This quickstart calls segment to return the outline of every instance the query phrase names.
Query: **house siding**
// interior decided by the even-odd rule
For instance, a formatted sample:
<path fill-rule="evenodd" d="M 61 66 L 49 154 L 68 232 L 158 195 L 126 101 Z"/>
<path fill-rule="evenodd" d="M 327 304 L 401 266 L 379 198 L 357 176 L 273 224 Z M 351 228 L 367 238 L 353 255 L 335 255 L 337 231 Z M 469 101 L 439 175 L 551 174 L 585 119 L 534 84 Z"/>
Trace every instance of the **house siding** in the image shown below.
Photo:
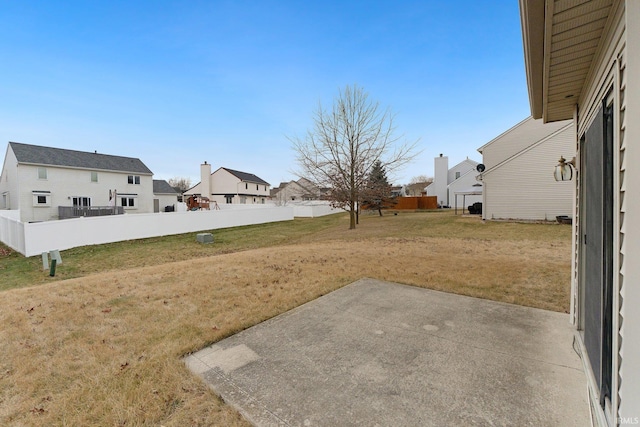
<path fill-rule="evenodd" d="M 529 117 L 483 146 L 478 149 L 483 155 L 483 163 L 487 169 L 493 168 L 500 163 L 524 150 L 536 142 L 543 139 L 567 125 L 571 121 L 563 121 L 544 124 L 542 120 L 536 120 L 531 117 Z"/>
<path fill-rule="evenodd" d="M 232 204 L 240 204 L 244 197 L 247 204 L 263 204 L 269 196 L 270 188 L 268 184 L 244 181 L 224 168 L 219 168 L 210 175 L 210 188 L 211 193 L 208 197 L 219 204 L 226 204 L 226 195 L 233 195 Z M 187 196 L 201 193 L 203 186 L 201 181 L 183 194 Z"/>
<path fill-rule="evenodd" d="M 620 232 L 619 249 L 619 300 L 614 302 L 620 309 L 619 355 L 620 371 L 624 373 L 624 379 L 619 383 L 620 417 L 639 417 L 640 383 L 640 311 L 637 307 L 640 303 L 640 265 L 637 261 L 640 250 L 640 192 L 631 190 L 640 182 L 640 123 L 637 119 L 640 115 L 640 2 L 628 1 L 627 6 L 626 50 L 623 57 L 628 62 L 619 64 L 624 77 L 620 80 L 620 100 L 619 104 L 620 128 L 620 183 L 619 204 L 620 208 L 619 227 Z"/>
<path fill-rule="evenodd" d="M 437 203 L 441 206 L 453 206 L 455 201 L 454 195 L 450 190 L 450 186 L 456 182 L 456 173 L 460 173 L 460 178 L 470 171 L 474 171 L 478 163 L 469 159 L 464 160 L 449 169 L 448 164 L 448 156 L 441 156 L 434 158 L 434 181 L 426 187 L 425 190 L 428 196 L 437 196 Z M 475 182 L 469 183 L 466 187 L 471 187 Z M 456 184 L 455 189 L 461 189 Z"/>
<path fill-rule="evenodd" d="M 475 179 L 478 174 L 475 170 L 469 170 L 469 166 L 466 164 L 466 171 L 456 180 L 449 185 L 448 191 L 448 195 L 451 207 L 466 208 L 476 202 L 483 202 L 483 195 L 465 195 L 467 196 L 457 195 L 457 202 L 455 193 L 461 191 L 466 191 L 477 188 L 479 191 L 483 191 L 483 187 L 473 187 L 477 184 L 481 184 Z"/>
<path fill-rule="evenodd" d="M 600 378 L 600 372 L 594 373 L 585 351 L 583 334 L 577 334 L 586 371 L 594 425 L 607 426 L 638 424 L 640 417 L 640 309 L 640 265 L 637 261 L 640 253 L 640 193 L 633 188 L 640 183 L 640 123 L 637 119 L 640 115 L 640 2 L 633 0 L 616 0 L 584 3 L 585 8 L 573 8 L 554 13 L 554 7 L 569 8 L 572 3 L 521 0 L 521 12 L 531 106 L 536 116 L 543 115 L 546 120 L 565 119 L 570 113 L 567 108 L 572 107 L 577 129 L 577 158 L 583 160 L 582 138 L 594 121 L 603 105 L 612 110 L 613 156 L 601 159 L 612 167 L 613 208 L 611 235 L 606 235 L 603 243 L 611 244 L 612 253 L 612 277 L 603 277 L 602 282 L 612 278 L 612 326 L 602 322 L 602 327 L 611 327 L 611 343 L 602 342 L 603 348 L 611 347 L 611 401 L 602 407 L 596 375 Z M 575 182 L 576 195 L 572 258 L 572 318 L 578 329 L 583 329 L 585 315 L 591 313 L 602 314 L 602 306 L 591 306 L 588 313 L 584 307 L 585 295 L 602 299 L 601 289 L 586 287 L 584 272 L 586 253 L 582 232 L 592 208 L 582 196 L 588 189 L 581 188 L 591 171 L 578 164 L 578 178 Z M 551 79 L 545 72 L 560 72 L 551 68 L 563 48 L 553 44 L 554 35 L 584 29 L 589 25 L 595 26 L 591 39 L 581 40 L 564 56 L 568 65 L 577 66 L 577 58 L 586 58 L 588 69 L 584 82 L 555 80 L 550 96 Z M 577 100 L 572 100 L 566 95 L 577 89 Z M 597 202 L 606 202 L 607 194 L 599 195 Z M 592 14 L 589 7 L 598 7 L 598 17 Z M 598 235 L 593 245 L 599 245 L 603 240 Z M 542 16 L 545 32 L 539 32 Z M 598 169 L 598 183 L 601 173 Z"/>
<path fill-rule="evenodd" d="M 449 169 L 447 178 L 449 183 L 453 183 L 456 179 L 456 173 L 459 173 L 460 177 L 461 177 L 471 170 L 475 170 L 478 163 L 474 161 L 468 159 L 461 162 Z"/>
<path fill-rule="evenodd" d="M 218 169 L 212 174 L 211 185 L 211 192 L 213 195 L 211 198 L 220 204 L 225 203 L 225 194 L 232 194 L 236 195 L 233 201 L 234 204 L 240 203 L 239 194 L 242 193 L 247 193 L 250 189 L 244 189 L 244 183 L 238 178 L 224 169 Z"/>
<path fill-rule="evenodd" d="M 571 216 L 574 197 L 572 181 L 556 182 L 553 176 L 553 168 L 561 155 L 569 159 L 575 154 L 575 130 L 570 121 L 564 123 L 565 129 L 549 136 L 549 127 L 546 134 L 542 136 L 543 140 L 537 142 L 508 159 L 486 170 L 483 176 L 484 189 L 483 198 L 483 219 L 555 220 L 555 216 L 564 215 Z M 498 158 L 508 151 L 499 149 L 504 145 L 510 146 L 513 140 L 511 139 L 485 148 L 483 155 L 491 156 L 493 151 L 498 151 L 500 156 L 493 155 L 492 158 Z M 527 135 L 527 140 L 531 145 L 531 138 Z M 536 138 L 541 134 L 536 131 Z"/>
<path fill-rule="evenodd" d="M 0 177 L 0 209 L 19 209 L 19 193 L 20 183 L 18 179 L 17 159 L 8 145 L 5 157 L 1 176 Z"/>
<path fill-rule="evenodd" d="M 173 194 L 154 194 L 154 199 L 157 199 L 159 204 L 159 211 L 164 213 L 165 207 L 170 206 L 175 206 L 178 202 L 178 200 L 177 195 Z"/>
<path fill-rule="evenodd" d="M 640 313 L 637 309 L 640 299 L 640 265 L 636 260 L 640 251 L 640 192 L 627 190 L 640 182 L 640 169 L 634 165 L 640 165 L 640 146 L 634 142 L 640 140 L 640 122 L 628 118 L 640 117 L 640 29 L 640 2 L 632 1 L 614 3 L 610 25 L 605 33 L 585 87 L 585 93 L 578 107 L 578 136 L 583 135 L 593 121 L 594 115 L 607 95 L 613 96 L 614 114 L 614 211 L 613 322 L 613 367 L 611 404 L 614 412 L 609 417 L 637 421 L 640 395 L 640 342 L 637 338 L 640 327 Z M 580 218 L 578 210 L 574 231 L 575 246 L 574 250 L 573 271 L 574 288 L 579 292 L 580 240 Z M 578 303 L 577 318 L 581 318 Z M 576 199 L 580 204 L 580 191 Z M 579 295 L 573 297 L 579 302 Z"/>
<path fill-rule="evenodd" d="M 72 206 L 72 197 L 91 197 L 91 206 L 107 206 L 109 202 L 109 190 L 117 190 L 118 194 L 136 194 L 136 204 L 135 209 L 127 209 L 128 212 L 143 213 L 153 212 L 152 188 L 152 175 L 140 175 L 140 184 L 128 184 L 128 176 L 133 173 L 120 173 L 108 171 L 98 171 L 98 182 L 91 182 L 91 170 L 71 169 L 59 167 L 19 164 L 17 168 L 17 178 L 20 183 L 19 202 L 19 207 L 21 214 L 21 221 L 25 222 L 34 221 L 45 221 L 58 219 L 58 206 Z M 33 206 L 33 191 L 50 191 L 50 203 L 45 207 Z M 47 169 L 47 180 L 38 179 L 38 170 L 41 166 Z"/>

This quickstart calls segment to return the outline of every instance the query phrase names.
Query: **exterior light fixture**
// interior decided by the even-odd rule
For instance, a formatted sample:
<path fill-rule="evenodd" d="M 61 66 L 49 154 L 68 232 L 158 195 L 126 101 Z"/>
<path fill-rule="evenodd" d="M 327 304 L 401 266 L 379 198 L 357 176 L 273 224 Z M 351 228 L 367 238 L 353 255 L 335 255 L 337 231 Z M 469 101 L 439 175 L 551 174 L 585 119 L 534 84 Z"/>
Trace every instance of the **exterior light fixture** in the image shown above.
<path fill-rule="evenodd" d="M 566 161 L 566 159 L 561 156 L 558 163 L 555 167 L 554 172 L 554 177 L 556 181 L 568 181 L 572 180 L 574 174 L 575 166 L 575 157 L 570 161 Z"/>

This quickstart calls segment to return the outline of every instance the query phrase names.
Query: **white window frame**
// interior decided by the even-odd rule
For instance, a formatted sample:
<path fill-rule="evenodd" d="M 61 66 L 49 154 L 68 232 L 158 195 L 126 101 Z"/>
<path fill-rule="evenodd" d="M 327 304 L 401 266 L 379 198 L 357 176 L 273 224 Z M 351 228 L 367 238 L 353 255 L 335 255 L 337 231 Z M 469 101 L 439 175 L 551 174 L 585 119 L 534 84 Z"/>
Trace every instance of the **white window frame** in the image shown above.
<path fill-rule="evenodd" d="M 128 184 L 133 185 L 140 185 L 141 180 L 140 175 L 128 175 L 127 182 Z"/>
<path fill-rule="evenodd" d="M 51 193 L 47 191 L 32 191 L 33 201 L 33 207 L 50 207 L 51 205 Z M 40 199 L 44 196 L 44 203 L 40 203 Z"/>
<path fill-rule="evenodd" d="M 48 178 L 48 172 L 46 167 L 38 167 L 37 170 L 37 174 L 38 180 L 47 180 Z"/>
<path fill-rule="evenodd" d="M 120 206 L 121 206 L 126 210 L 134 210 L 138 208 L 137 194 L 118 194 L 118 196 L 120 200 Z"/>
<path fill-rule="evenodd" d="M 96 171 L 91 171 L 90 174 L 90 182 L 95 183 L 99 182 L 98 181 L 98 172 Z M 94 178 L 95 176 L 95 180 Z"/>
<path fill-rule="evenodd" d="M 71 198 L 72 202 L 72 206 L 77 207 L 90 207 L 91 205 L 91 197 L 83 196 L 72 196 Z M 82 202 L 85 202 L 89 204 L 85 204 Z"/>

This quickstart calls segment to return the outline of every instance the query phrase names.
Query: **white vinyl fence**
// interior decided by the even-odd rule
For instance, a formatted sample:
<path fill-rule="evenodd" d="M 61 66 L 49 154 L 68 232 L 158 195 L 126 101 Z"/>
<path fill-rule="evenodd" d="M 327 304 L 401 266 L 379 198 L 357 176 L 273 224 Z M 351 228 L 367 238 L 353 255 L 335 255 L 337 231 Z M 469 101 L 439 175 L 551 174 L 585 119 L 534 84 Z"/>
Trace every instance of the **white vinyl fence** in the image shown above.
<path fill-rule="evenodd" d="M 305 202 L 291 202 L 286 205 L 287 206 L 293 207 L 294 213 L 294 217 L 309 217 L 313 218 L 343 212 L 343 209 L 333 208 L 328 201 L 307 201 Z"/>
<path fill-rule="evenodd" d="M 220 210 L 162 213 L 112 215 L 100 217 L 90 217 L 32 223 L 22 223 L 16 219 L 14 214 L 5 215 L 6 212 L 17 212 L 15 211 L 0 211 L 0 240 L 10 247 L 28 257 L 52 250 L 63 250 L 83 246 L 152 237 L 256 224 L 293 220 L 293 207 L 258 207 L 251 205 L 234 207 L 226 206 Z"/>

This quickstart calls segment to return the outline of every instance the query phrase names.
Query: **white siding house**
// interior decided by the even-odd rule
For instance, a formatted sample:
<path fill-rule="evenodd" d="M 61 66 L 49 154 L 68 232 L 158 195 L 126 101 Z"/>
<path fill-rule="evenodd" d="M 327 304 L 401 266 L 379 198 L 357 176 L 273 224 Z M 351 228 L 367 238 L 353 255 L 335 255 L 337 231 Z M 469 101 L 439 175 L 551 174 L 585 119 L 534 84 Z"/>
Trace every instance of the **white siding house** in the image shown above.
<path fill-rule="evenodd" d="M 211 173 L 211 165 L 205 162 L 201 167 L 201 181 L 183 194 L 187 197 L 193 195 L 207 197 L 213 202 L 220 204 L 264 204 L 269 197 L 270 193 L 270 184 L 253 174 L 234 170 L 222 167 Z"/>
<path fill-rule="evenodd" d="M 577 329 L 576 337 L 587 375 L 588 389 L 596 425 L 605 426 L 632 425 L 640 423 L 640 285 L 640 194 L 640 105 L 640 0 L 583 0 L 555 1 L 519 0 L 525 53 L 525 65 L 532 116 L 550 122 L 573 119 L 576 124 L 575 145 L 577 152 L 577 175 L 573 179 L 574 220 L 573 229 L 571 317 Z"/>
<path fill-rule="evenodd" d="M 484 186 L 483 201 L 483 219 L 555 220 L 556 216 L 564 215 L 571 216 L 573 203 L 573 188 L 570 182 L 556 182 L 552 174 L 553 167 L 561 156 L 570 161 L 575 155 L 575 130 L 572 120 L 561 121 L 545 124 L 541 121 L 529 117 L 478 149 L 483 156 L 484 171 L 481 175 Z"/>
<path fill-rule="evenodd" d="M 123 207 L 125 212 L 138 213 L 153 212 L 153 194 L 152 173 L 138 158 L 133 158 L 10 142 L 7 147 L 0 183 L 0 209 L 19 210 L 21 222 L 45 221 L 58 219 L 59 207 L 69 207 L 92 208 L 109 206 L 111 191 L 116 190 L 118 195 L 115 205 Z"/>
<path fill-rule="evenodd" d="M 441 154 L 434 159 L 434 181 L 425 188 L 428 196 L 437 196 L 439 206 L 454 206 L 456 202 L 455 192 L 470 191 L 477 182 L 475 178 L 478 174 L 476 170 L 478 163 L 467 158 L 451 168 L 448 167 L 448 157 Z M 471 195 L 465 197 L 465 206 L 478 202 L 482 202 L 482 195 Z M 462 204 L 462 197 L 458 199 Z M 462 207 L 461 203 L 458 207 Z"/>
<path fill-rule="evenodd" d="M 321 200 L 323 193 L 323 191 L 306 178 L 301 178 L 296 181 L 285 182 L 281 183 L 279 187 L 271 190 L 270 193 L 271 199 L 277 204 L 286 204 L 287 202 L 298 201 L 302 201 Z"/>
<path fill-rule="evenodd" d="M 154 209 L 154 212 L 164 212 L 167 207 L 172 207 L 174 210 L 178 201 L 178 192 L 165 180 L 153 180 Z"/>

